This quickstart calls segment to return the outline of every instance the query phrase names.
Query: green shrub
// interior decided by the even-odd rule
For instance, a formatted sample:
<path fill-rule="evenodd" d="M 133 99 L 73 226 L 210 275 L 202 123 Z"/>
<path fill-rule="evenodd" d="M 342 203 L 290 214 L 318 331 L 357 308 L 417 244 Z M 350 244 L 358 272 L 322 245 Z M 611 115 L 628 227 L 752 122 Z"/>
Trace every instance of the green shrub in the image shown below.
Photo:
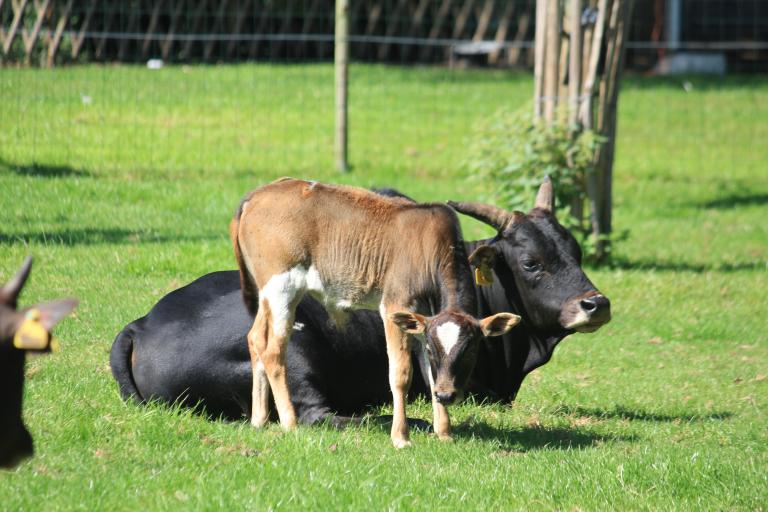
<path fill-rule="evenodd" d="M 530 106 L 518 111 L 502 109 L 476 129 L 471 139 L 469 157 L 465 166 L 471 175 L 487 184 L 488 196 L 485 200 L 510 210 L 527 211 L 534 202 L 536 193 L 545 176 L 549 176 L 554 183 L 556 214 L 560 222 L 572 232 L 581 245 L 585 258 L 595 260 L 595 242 L 589 219 L 589 208 L 587 198 L 587 178 L 594 170 L 595 151 L 604 139 L 592 131 L 586 130 L 575 133 L 564 123 L 555 123 L 551 126 L 533 121 Z"/>

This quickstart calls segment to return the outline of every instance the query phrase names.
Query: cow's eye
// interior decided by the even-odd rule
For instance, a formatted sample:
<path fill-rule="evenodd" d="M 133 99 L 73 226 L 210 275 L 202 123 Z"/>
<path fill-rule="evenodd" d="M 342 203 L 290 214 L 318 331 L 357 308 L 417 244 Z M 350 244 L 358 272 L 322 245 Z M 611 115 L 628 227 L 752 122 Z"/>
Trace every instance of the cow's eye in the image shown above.
<path fill-rule="evenodd" d="M 537 261 L 531 259 L 527 259 L 522 262 L 522 266 L 525 271 L 528 272 L 536 272 L 540 270 L 541 266 Z"/>

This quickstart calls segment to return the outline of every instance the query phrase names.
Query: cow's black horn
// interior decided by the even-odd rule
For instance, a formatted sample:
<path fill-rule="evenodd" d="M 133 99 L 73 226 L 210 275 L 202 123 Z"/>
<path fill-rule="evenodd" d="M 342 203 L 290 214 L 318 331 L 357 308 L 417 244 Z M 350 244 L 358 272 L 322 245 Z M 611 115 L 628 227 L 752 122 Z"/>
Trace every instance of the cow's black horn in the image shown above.
<path fill-rule="evenodd" d="M 507 227 L 512 218 L 511 214 L 505 210 L 494 206 L 481 203 L 467 202 L 461 202 L 447 201 L 448 205 L 455 210 L 460 213 L 468 215 L 491 226 L 500 231 Z"/>
<path fill-rule="evenodd" d="M 6 283 L 0 290 L 0 304 L 6 304 L 15 308 L 17 305 L 17 299 L 29 275 L 32 264 L 32 257 L 28 256 L 25 260 L 20 269 L 13 278 Z"/>

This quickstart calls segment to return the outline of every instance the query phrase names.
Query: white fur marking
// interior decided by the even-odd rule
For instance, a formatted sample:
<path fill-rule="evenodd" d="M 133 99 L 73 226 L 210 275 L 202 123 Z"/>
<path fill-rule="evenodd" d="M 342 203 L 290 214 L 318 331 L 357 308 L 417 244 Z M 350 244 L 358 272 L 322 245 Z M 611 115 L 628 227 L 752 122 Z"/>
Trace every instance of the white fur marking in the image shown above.
<path fill-rule="evenodd" d="M 429 358 L 425 345 L 423 345 L 417 349 L 419 352 L 419 356 L 422 361 L 422 367 L 426 369 L 428 375 L 428 379 L 430 386 L 430 397 L 434 390 L 434 381 L 431 368 L 431 364 Z"/>
<path fill-rule="evenodd" d="M 442 346 L 445 353 L 449 354 L 452 348 L 458 343 L 460 328 L 458 325 L 452 322 L 446 322 L 437 327 L 436 332 L 437 332 L 437 336 Z"/>
<path fill-rule="evenodd" d="M 293 330 L 298 331 L 302 331 L 305 325 L 305 324 L 299 322 L 295 322 L 293 326 Z"/>
<path fill-rule="evenodd" d="M 336 303 L 336 308 L 340 310 L 348 310 L 352 308 L 352 302 L 349 300 L 341 300 Z"/>
<path fill-rule="evenodd" d="M 308 291 L 323 295 L 325 294 L 325 288 L 320 277 L 319 273 L 317 269 L 314 265 L 311 265 L 307 271 L 306 278 L 306 286 Z"/>
<path fill-rule="evenodd" d="M 289 319 L 291 312 L 291 305 L 294 301 L 297 295 L 301 294 L 307 288 L 307 277 L 308 271 L 301 266 L 297 266 L 281 274 L 277 274 L 272 276 L 264 287 L 259 291 L 261 300 L 267 302 L 270 308 L 274 333 L 278 336 L 286 336 L 289 325 Z"/>
<path fill-rule="evenodd" d="M 590 320 L 589 315 L 583 311 L 579 311 L 575 317 L 568 325 L 564 326 L 567 329 L 577 329 L 583 325 L 588 324 Z"/>

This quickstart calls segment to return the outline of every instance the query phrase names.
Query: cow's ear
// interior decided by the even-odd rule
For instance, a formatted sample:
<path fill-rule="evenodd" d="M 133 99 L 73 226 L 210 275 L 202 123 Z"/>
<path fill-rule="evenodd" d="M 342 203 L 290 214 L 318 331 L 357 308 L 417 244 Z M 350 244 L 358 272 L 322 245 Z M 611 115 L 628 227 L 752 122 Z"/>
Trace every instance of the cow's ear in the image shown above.
<path fill-rule="evenodd" d="M 77 299 L 72 298 L 68 298 L 50 302 L 38 304 L 35 308 L 39 313 L 39 322 L 49 333 L 57 323 L 74 310 L 78 303 Z"/>
<path fill-rule="evenodd" d="M 398 312 L 390 314 L 389 317 L 403 332 L 410 334 L 420 334 L 424 332 L 426 328 L 426 317 L 415 313 L 404 311 L 406 312 Z"/>
<path fill-rule="evenodd" d="M 521 321 L 521 317 L 511 313 L 499 313 L 485 318 L 479 321 L 484 336 L 489 337 L 500 336 L 505 334 Z"/>
<path fill-rule="evenodd" d="M 17 308 L 17 299 L 29 275 L 32 264 L 32 257 L 28 256 L 23 263 L 21 268 L 14 277 L 5 284 L 0 290 L 0 304 L 4 304 L 13 308 Z"/>
<path fill-rule="evenodd" d="M 550 177 L 546 176 L 538 191 L 536 198 L 534 207 L 544 210 L 550 213 L 554 213 L 554 196 L 553 187 Z"/>
<path fill-rule="evenodd" d="M 40 351 L 45 350 L 58 351 L 58 341 L 50 333 L 53 327 L 76 307 L 77 303 L 76 299 L 65 299 L 41 304 L 25 310 L 19 316 L 21 320 L 16 327 L 13 342 L 14 346 L 20 350 L 31 350 Z"/>
<path fill-rule="evenodd" d="M 475 268 L 475 280 L 478 285 L 491 285 L 493 282 L 493 275 L 492 270 L 495 260 L 498 255 L 497 249 L 490 245 L 482 245 L 473 251 L 469 258 L 470 265 Z"/>

